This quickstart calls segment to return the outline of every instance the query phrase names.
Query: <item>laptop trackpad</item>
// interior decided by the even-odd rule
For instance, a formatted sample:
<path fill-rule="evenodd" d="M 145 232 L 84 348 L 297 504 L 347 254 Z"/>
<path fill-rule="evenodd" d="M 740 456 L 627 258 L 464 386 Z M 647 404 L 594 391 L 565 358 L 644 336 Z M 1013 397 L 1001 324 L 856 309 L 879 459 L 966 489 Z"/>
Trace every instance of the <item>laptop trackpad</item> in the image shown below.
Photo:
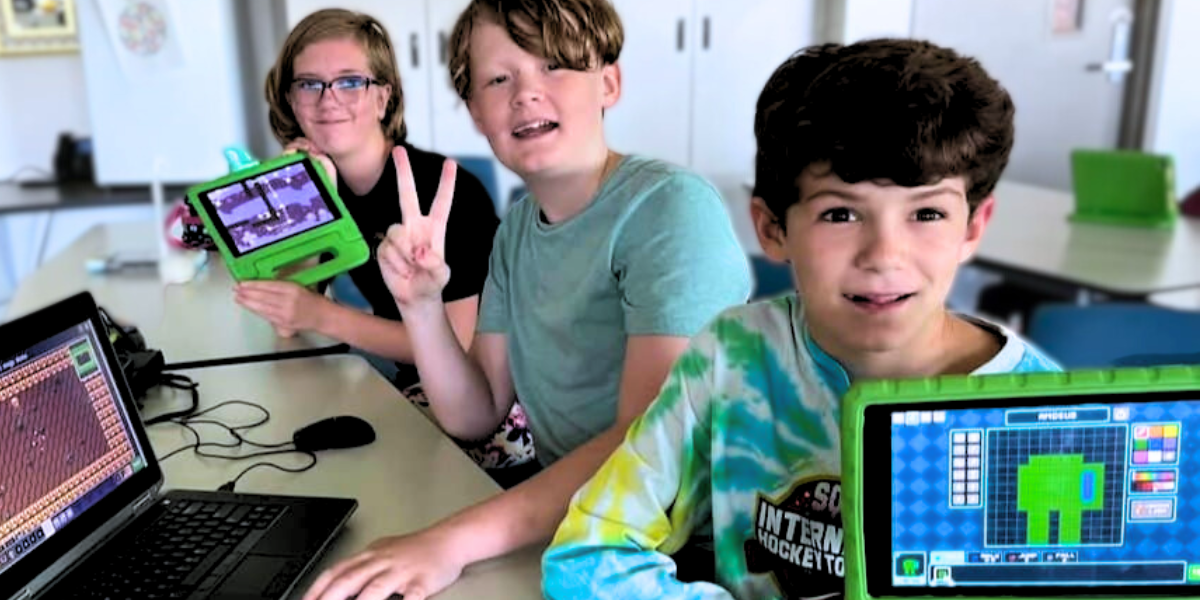
<path fill-rule="evenodd" d="M 292 556 L 308 556 L 316 552 L 325 544 L 340 522 L 338 519 L 331 519 L 329 515 L 320 513 L 320 507 L 301 504 L 294 504 L 284 514 L 250 550 L 253 554 L 285 557 Z"/>
<path fill-rule="evenodd" d="M 305 564 L 304 559 L 270 556 L 248 555 L 234 571 L 218 587 L 210 597 L 225 600 L 259 600 L 280 598 L 288 589 Z"/>

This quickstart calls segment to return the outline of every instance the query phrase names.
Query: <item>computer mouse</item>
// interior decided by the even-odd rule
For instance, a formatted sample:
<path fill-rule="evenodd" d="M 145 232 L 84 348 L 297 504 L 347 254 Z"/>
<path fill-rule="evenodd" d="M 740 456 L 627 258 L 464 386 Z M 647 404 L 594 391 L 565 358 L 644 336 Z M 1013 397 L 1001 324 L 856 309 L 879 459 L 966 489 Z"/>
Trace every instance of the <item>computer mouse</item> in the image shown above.
<path fill-rule="evenodd" d="M 376 438 L 375 431 L 368 422 L 358 417 L 349 415 L 332 417 L 304 426 L 293 433 L 293 442 L 297 450 L 312 452 L 335 449 L 359 447 L 373 442 Z"/>

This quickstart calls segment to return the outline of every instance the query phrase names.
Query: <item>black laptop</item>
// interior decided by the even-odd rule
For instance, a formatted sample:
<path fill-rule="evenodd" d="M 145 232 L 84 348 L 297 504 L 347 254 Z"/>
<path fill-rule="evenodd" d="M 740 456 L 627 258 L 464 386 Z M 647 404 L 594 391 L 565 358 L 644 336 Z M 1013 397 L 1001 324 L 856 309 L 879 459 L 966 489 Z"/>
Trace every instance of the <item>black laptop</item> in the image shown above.
<path fill-rule="evenodd" d="M 91 296 L 85 293 L 0 327 L 0 599 L 71 598 L 193 599 L 210 598 L 249 600 L 285 598 L 313 565 L 358 505 L 354 499 L 309 498 L 177 490 L 160 492 L 163 476 Z"/>

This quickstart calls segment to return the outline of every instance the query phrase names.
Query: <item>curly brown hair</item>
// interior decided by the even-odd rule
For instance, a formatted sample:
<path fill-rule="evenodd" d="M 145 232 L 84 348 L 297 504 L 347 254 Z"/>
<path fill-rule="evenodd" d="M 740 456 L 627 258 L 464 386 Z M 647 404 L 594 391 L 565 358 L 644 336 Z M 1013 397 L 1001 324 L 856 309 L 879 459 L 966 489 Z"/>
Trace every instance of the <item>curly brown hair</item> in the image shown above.
<path fill-rule="evenodd" d="M 380 22 L 369 15 L 341 9 L 327 9 L 317 11 L 307 16 L 294 27 L 286 39 L 275 64 L 268 72 L 265 83 L 265 94 L 269 109 L 269 120 L 274 136 L 283 146 L 303 135 L 288 99 L 288 92 L 293 80 L 295 59 L 308 45 L 329 39 L 347 38 L 359 41 L 367 56 L 372 77 L 390 86 L 391 92 L 381 123 L 385 136 L 397 144 L 403 143 L 408 132 L 404 120 L 404 99 L 396 57 L 390 37 Z"/>
<path fill-rule="evenodd" d="M 485 22 L 502 26 L 519 47 L 534 55 L 551 60 L 568 69 L 584 71 L 617 63 L 623 44 L 623 26 L 617 13 L 608 0 L 473 0 L 457 20 L 449 40 L 450 55 L 449 72 L 454 88 L 463 100 L 469 100 L 471 89 L 469 50 L 471 34 L 475 24 Z"/>
<path fill-rule="evenodd" d="M 754 128 L 757 142 L 755 192 L 781 221 L 788 208 L 802 198 L 799 188 L 800 175 L 814 164 L 850 183 L 881 179 L 909 187 L 932 184 L 948 177 L 964 176 L 971 213 L 993 190 L 1008 161 L 1014 138 L 1014 105 L 1008 93 L 973 59 L 922 40 L 880 39 L 847 45 L 829 44 L 808 47 L 791 56 L 772 74 L 758 100 Z"/>

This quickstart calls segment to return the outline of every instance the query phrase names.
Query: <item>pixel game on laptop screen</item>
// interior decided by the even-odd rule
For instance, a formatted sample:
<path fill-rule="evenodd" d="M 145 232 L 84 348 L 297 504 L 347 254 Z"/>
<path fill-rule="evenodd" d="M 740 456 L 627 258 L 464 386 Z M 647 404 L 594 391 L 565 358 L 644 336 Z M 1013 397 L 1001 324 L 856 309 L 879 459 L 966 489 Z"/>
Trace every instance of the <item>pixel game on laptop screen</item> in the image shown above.
<path fill-rule="evenodd" d="M 1200 430 L 1200 401 L 1170 400 L 1158 402 L 1054 407 L 957 408 L 941 410 L 895 410 L 891 412 L 892 547 L 891 584 L 897 588 L 936 588 L 974 586 L 1128 586 L 1200 584 L 1200 454 L 1193 441 Z"/>
<path fill-rule="evenodd" d="M 90 320 L 10 357 L 0 357 L 0 478 L 0 574 L 8 569 L 146 465 L 144 450 L 140 448 L 122 405 Z"/>
<path fill-rule="evenodd" d="M 205 193 L 203 201 L 211 206 L 224 229 L 220 233 L 225 239 L 231 251 L 238 257 L 333 221 L 339 217 L 337 209 L 325 199 L 304 162 L 296 162 L 266 173 Z"/>

